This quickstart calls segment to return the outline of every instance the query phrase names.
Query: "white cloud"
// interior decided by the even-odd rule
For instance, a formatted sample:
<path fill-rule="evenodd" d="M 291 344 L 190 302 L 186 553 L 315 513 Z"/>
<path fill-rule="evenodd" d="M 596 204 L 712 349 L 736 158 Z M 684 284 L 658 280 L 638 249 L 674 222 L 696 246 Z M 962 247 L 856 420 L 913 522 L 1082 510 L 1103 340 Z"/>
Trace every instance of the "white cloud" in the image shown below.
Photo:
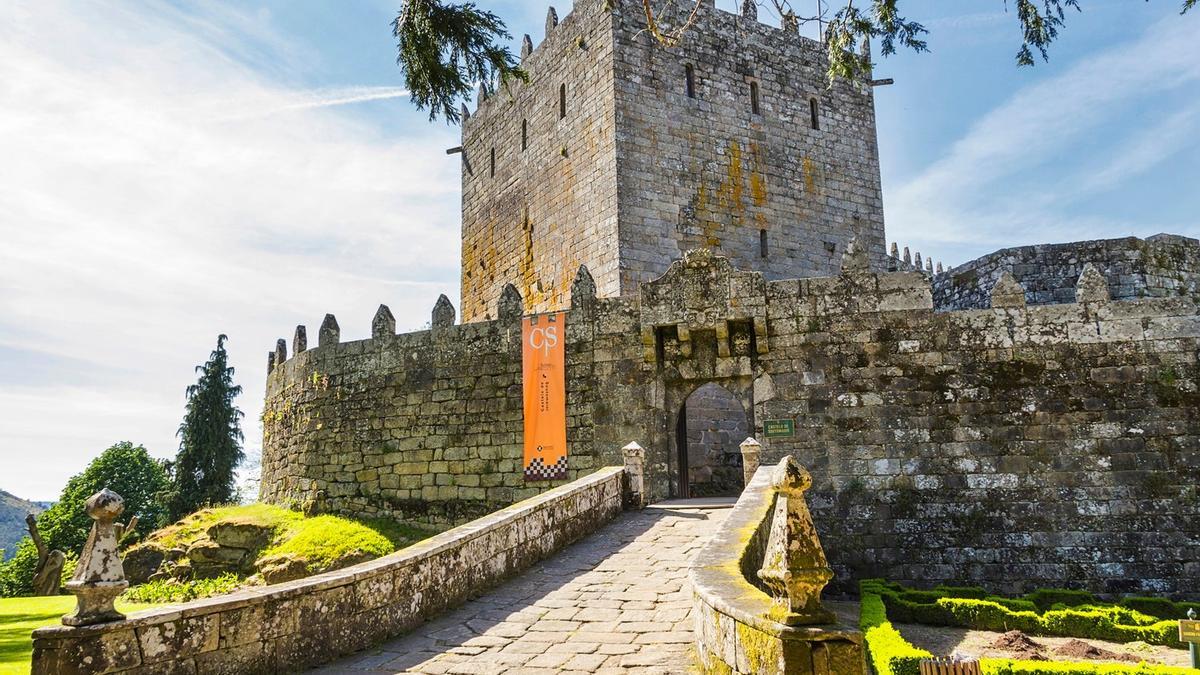
<path fill-rule="evenodd" d="M 1138 230 L 1172 229 L 1195 236 L 1197 224 L 1137 223 L 1064 207 L 1093 192 L 1122 184 L 1196 143 L 1196 114 L 1200 101 L 1200 62 L 1195 58 L 1193 22 L 1173 16 L 1152 26 L 1138 38 L 1089 56 L 1057 75 L 1027 86 L 981 118 L 943 156 L 922 172 L 887 195 L 887 217 L 893 238 L 919 244 L 928 251 L 955 251 L 1031 243 L 1126 235 Z M 1116 123 L 1132 118 L 1131 109 L 1139 106 L 1151 128 Z M 1186 100 L 1182 110 L 1155 106 L 1156 100 L 1170 96 Z M 1070 177 L 1056 175 L 1069 166 L 1075 167 Z M 1054 179 L 1043 179 L 1048 168 Z"/>
<path fill-rule="evenodd" d="M 456 130 L 432 126 L 409 138 L 377 127 L 339 107 L 366 100 L 405 99 L 397 87 L 363 87 L 310 91 L 286 85 L 304 62 L 270 26 L 270 17 L 205 6 L 203 11 L 152 4 L 133 8 L 109 3 L 63 5 L 40 1 L 16 6 L 0 29 L 0 361 L 0 404 L 0 487 L 29 498 L 54 498 L 64 479 L 110 443 L 128 438 L 163 456 L 175 450 L 174 431 L 182 415 L 183 391 L 221 332 L 227 333 L 243 394 L 247 447 L 259 445 L 259 414 L 267 351 L 299 321 L 314 331 L 325 311 L 336 312 L 347 340 L 366 336 L 377 303 L 387 302 L 403 327 L 423 324 L 439 292 L 457 297 L 459 165 L 442 150 L 458 143 Z M 274 68 L 253 68 L 272 54 L 279 56 Z"/>

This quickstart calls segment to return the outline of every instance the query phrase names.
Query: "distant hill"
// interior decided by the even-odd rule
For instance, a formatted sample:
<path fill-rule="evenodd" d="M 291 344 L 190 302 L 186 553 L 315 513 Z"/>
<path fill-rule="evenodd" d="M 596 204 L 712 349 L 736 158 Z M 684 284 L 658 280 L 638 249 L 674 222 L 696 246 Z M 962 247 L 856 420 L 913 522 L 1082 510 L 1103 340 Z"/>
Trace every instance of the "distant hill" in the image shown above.
<path fill-rule="evenodd" d="M 39 513 L 47 509 L 48 503 L 26 501 L 4 491 L 0 489 L 0 549 L 4 550 L 5 558 L 10 557 L 14 553 L 18 541 L 27 534 L 25 518 L 28 513 Z"/>

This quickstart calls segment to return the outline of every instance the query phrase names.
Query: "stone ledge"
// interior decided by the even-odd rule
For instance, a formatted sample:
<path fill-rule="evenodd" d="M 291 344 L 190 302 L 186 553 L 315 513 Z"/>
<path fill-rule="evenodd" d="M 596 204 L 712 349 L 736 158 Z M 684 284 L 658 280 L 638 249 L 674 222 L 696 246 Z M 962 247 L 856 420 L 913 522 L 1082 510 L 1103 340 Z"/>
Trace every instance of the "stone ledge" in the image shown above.
<path fill-rule="evenodd" d="M 789 626 L 773 620 L 774 604 L 770 596 L 748 580 L 744 570 L 758 569 L 756 540 L 769 529 L 775 494 L 770 487 L 772 465 L 759 469 L 718 531 L 693 560 L 689 576 L 694 591 L 693 606 L 695 616 L 697 652 L 706 667 L 712 667 L 714 660 L 737 673 L 789 673 L 820 675 L 850 675 L 863 672 L 863 637 L 860 631 L 844 625 L 812 626 Z"/>
<path fill-rule="evenodd" d="M 57 626 L 34 630 L 33 675 L 103 672 L 192 671 L 194 657 L 203 656 L 207 669 L 228 667 L 239 672 L 285 672 L 319 663 L 366 647 L 377 640 L 396 635 L 533 564 L 611 519 L 621 510 L 623 467 L 608 467 L 377 560 L 295 581 L 137 613 L 122 621 L 77 628 Z M 275 658 L 246 661 L 247 630 Z M 382 588 L 397 589 L 386 600 L 374 603 L 362 600 Z M 308 650 L 302 646 L 325 639 L 321 650 Z M 196 620 L 203 618 L 204 635 L 195 635 Z M 306 619 L 336 617 L 332 624 Z"/>

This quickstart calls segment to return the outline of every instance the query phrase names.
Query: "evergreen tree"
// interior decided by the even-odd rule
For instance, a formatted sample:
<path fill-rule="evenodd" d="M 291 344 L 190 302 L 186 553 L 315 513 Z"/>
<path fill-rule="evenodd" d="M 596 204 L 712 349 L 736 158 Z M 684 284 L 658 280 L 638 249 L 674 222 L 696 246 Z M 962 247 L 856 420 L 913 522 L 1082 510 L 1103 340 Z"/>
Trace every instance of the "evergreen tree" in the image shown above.
<path fill-rule="evenodd" d="M 240 422 L 243 414 L 234 404 L 234 400 L 241 392 L 241 387 L 233 383 L 234 369 L 228 365 L 227 353 L 224 346 L 227 336 L 220 335 L 215 349 L 207 362 L 195 369 L 200 375 L 198 382 L 187 389 L 186 414 L 179 428 L 180 446 L 176 459 L 169 467 L 172 477 L 172 488 L 168 498 L 172 519 L 178 519 L 204 506 L 232 502 L 236 499 L 235 471 L 243 456 Z"/>

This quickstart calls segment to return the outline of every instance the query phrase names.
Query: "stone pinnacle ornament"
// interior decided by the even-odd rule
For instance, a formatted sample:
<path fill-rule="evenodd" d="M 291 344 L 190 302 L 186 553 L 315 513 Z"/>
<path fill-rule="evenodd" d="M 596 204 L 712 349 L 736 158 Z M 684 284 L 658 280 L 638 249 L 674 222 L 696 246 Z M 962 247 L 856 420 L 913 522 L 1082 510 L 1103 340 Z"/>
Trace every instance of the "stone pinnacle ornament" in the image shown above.
<path fill-rule="evenodd" d="M 67 591 L 77 597 L 77 606 L 74 612 L 63 617 L 62 622 L 68 626 L 82 626 L 121 620 L 126 617 L 114 609 L 114 601 L 129 585 L 125 577 L 121 560 L 118 554 L 118 541 L 114 522 L 124 509 L 124 500 L 120 495 L 106 488 L 91 496 L 85 504 L 86 513 L 95 521 L 72 578 L 66 585 Z"/>

